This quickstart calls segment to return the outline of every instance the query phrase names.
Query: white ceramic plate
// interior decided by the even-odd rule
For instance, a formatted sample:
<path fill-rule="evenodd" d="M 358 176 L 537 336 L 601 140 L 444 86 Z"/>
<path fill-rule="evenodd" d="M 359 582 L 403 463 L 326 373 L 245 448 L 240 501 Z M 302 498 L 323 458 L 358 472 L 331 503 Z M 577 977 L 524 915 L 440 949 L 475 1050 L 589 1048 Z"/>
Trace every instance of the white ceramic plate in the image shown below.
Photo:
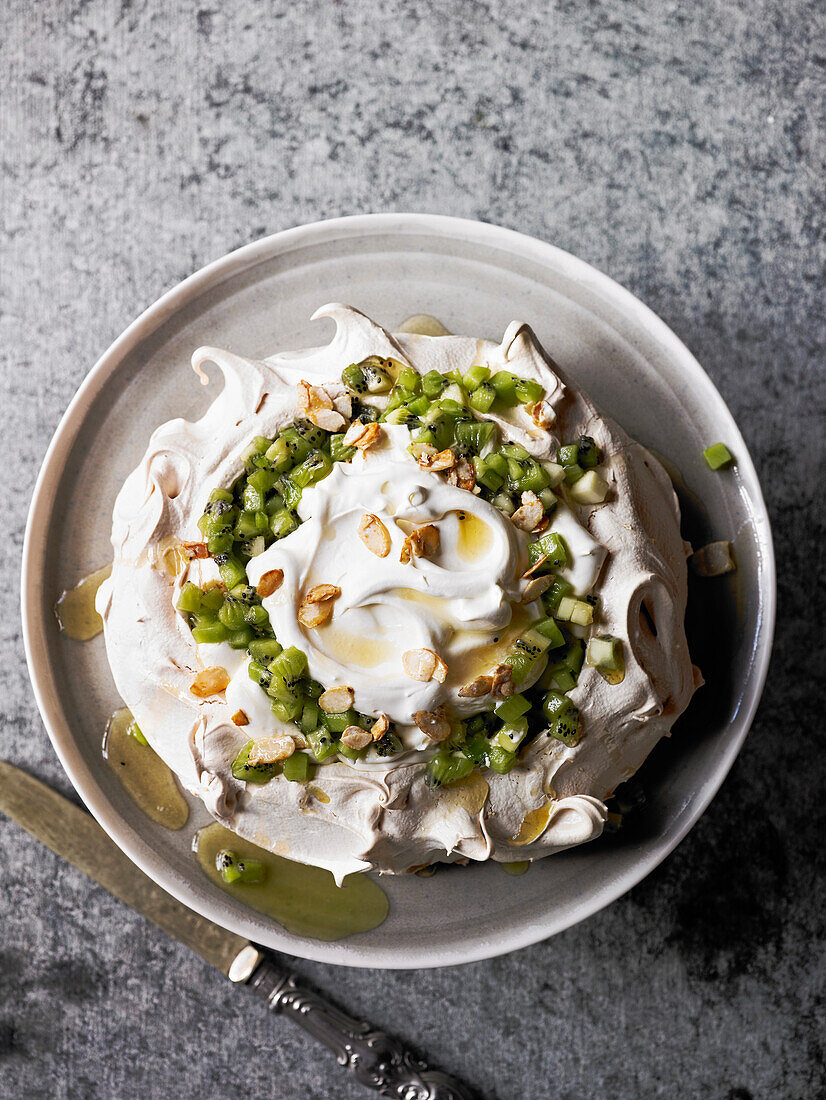
<path fill-rule="evenodd" d="M 95 365 L 69 407 L 47 453 L 32 502 L 24 550 L 23 611 L 27 657 L 38 705 L 58 755 L 84 802 L 111 836 L 148 875 L 187 905 L 241 935 L 298 956 L 348 965 L 407 968 L 461 963 L 497 955 L 548 937 L 597 911 L 637 883 L 674 848 L 709 804 L 744 741 L 764 684 L 774 623 L 775 577 L 769 522 L 754 468 L 736 425 L 717 391 L 689 351 L 653 313 L 610 279 L 565 252 L 512 231 L 437 215 L 360 215 L 304 226 L 263 239 L 214 262 L 169 292 L 132 324 Z M 391 914 L 380 928 L 333 944 L 293 936 L 206 881 L 189 852 L 193 829 L 207 820 L 196 806 L 186 829 L 173 834 L 143 817 L 100 756 L 101 735 L 107 716 L 119 704 L 100 638 L 81 645 L 59 637 L 51 608 L 60 591 L 108 560 L 111 510 L 116 491 L 143 454 L 151 430 L 174 415 L 196 418 L 215 394 L 199 386 L 189 366 L 190 353 L 201 344 L 220 345 L 252 357 L 321 343 L 332 334 L 330 322 L 308 322 L 317 305 L 336 300 L 351 303 L 391 329 L 412 313 L 434 313 L 453 332 L 499 338 L 511 319 L 528 320 L 547 349 L 612 417 L 680 470 L 688 490 L 684 534 L 699 543 L 713 537 L 733 539 L 740 569 L 730 578 L 693 584 L 689 622 L 693 656 L 709 680 L 669 739 L 658 746 L 642 772 L 649 802 L 629 831 L 536 863 L 523 877 L 509 877 L 496 864 L 446 869 L 427 879 L 407 875 L 381 879 L 391 901 Z M 704 445 L 724 440 L 738 459 L 735 470 L 713 474 L 701 458 Z"/>

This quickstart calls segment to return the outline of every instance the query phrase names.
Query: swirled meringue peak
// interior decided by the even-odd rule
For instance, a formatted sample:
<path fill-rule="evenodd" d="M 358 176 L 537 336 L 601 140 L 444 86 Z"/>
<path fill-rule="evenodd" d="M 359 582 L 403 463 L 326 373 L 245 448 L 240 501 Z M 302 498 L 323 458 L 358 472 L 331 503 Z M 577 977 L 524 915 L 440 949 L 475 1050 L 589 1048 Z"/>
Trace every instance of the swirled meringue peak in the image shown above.
<path fill-rule="evenodd" d="M 354 308 L 331 304 L 315 315 L 335 320 L 336 334 L 328 346 L 254 361 L 213 347 L 196 350 L 191 364 L 205 382 L 204 363 L 218 365 L 225 385 L 200 421 L 172 420 L 155 431 L 143 460 L 123 486 L 113 511 L 113 573 L 97 593 L 109 660 L 120 692 L 153 748 L 218 821 L 252 842 L 295 860 L 328 868 L 339 880 L 352 871 L 404 872 L 435 861 L 535 859 L 600 836 L 607 818 L 605 799 L 633 773 L 686 707 L 698 682 L 685 640 L 686 558 L 676 497 L 662 466 L 592 404 L 545 354 L 528 325 L 512 323 L 501 343 L 449 335 L 391 334 Z M 439 417 L 450 441 L 426 434 Z M 493 425 L 472 438 L 459 425 Z"/>

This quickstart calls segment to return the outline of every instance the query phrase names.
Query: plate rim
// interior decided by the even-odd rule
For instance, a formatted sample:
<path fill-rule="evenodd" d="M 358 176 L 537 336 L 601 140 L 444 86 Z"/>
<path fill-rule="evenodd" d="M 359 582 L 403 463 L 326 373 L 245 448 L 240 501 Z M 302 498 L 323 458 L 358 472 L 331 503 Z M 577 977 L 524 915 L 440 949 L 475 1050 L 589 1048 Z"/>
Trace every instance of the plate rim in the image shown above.
<path fill-rule="evenodd" d="M 275 924 L 271 944 L 278 950 L 315 961 L 376 969 L 415 969 L 478 962 L 535 944 L 588 918 L 633 888 L 669 856 L 701 817 L 723 783 L 748 734 L 762 694 L 771 655 L 776 615 L 776 569 L 770 520 L 752 458 L 728 406 L 701 364 L 668 325 L 647 305 L 605 273 L 557 246 L 508 228 L 481 221 L 442 215 L 410 212 L 354 215 L 315 221 L 267 235 L 217 258 L 169 289 L 139 314 L 99 357 L 81 383 L 60 420 L 47 449 L 36 480 L 27 517 L 22 556 L 21 605 L 24 649 L 33 693 L 52 746 L 78 795 L 104 830 L 145 874 L 178 900 L 220 926 L 249 938 L 250 928 L 243 920 L 223 915 L 218 919 L 210 899 L 193 899 L 185 883 L 161 857 L 149 858 L 94 780 L 49 682 L 51 674 L 37 593 L 42 577 L 34 571 L 36 555 L 43 547 L 37 536 L 48 528 L 54 504 L 54 489 L 88 409 L 128 353 L 192 300 L 211 288 L 273 257 L 313 243 L 387 233 L 458 239 L 474 244 L 498 247 L 559 271 L 589 287 L 627 316 L 631 315 L 673 361 L 678 361 L 728 422 L 729 439 L 736 445 L 738 472 L 753 511 L 757 548 L 758 623 L 741 706 L 730 725 L 728 738 L 714 768 L 698 790 L 692 808 L 671 837 L 619 875 L 606 878 L 606 883 L 557 919 L 533 919 L 495 942 L 480 936 L 425 952 L 412 952 L 405 944 L 397 948 L 371 948 L 351 939 L 329 942 L 306 939 L 295 941 Z"/>

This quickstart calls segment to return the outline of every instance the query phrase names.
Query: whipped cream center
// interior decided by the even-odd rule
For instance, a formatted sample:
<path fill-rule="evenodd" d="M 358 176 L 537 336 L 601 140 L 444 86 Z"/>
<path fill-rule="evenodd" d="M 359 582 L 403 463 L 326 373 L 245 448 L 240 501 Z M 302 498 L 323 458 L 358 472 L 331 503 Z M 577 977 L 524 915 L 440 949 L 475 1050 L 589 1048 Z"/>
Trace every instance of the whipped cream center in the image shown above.
<path fill-rule="evenodd" d="M 297 509 L 302 525 L 249 563 L 248 576 L 253 585 L 271 569 L 282 569 L 284 578 L 280 588 L 263 602 L 280 643 L 306 652 L 310 675 L 327 687 L 346 685 L 354 689 L 356 709 L 372 714 L 383 713 L 404 728 L 412 724 L 412 713 L 449 702 L 460 715 L 480 709 L 480 702 L 458 697 L 459 689 L 481 672 L 488 671 L 531 617 L 521 599 L 526 583 L 520 578 L 527 561 L 524 536 L 494 506 L 418 466 L 407 450 L 411 435 L 405 427 L 386 425 L 382 443 L 347 463 L 338 464 L 328 477 L 305 492 Z M 330 621 L 311 629 L 299 622 L 298 609 L 304 593 L 319 583 L 341 587 Z M 447 663 L 445 683 L 416 681 L 403 670 L 403 654 L 416 649 L 432 649 Z M 441 538 L 438 552 L 402 563 L 402 543 L 414 529 L 434 523 Z M 365 514 L 375 515 L 387 530 L 391 546 L 385 557 L 374 554 L 357 533 Z"/>

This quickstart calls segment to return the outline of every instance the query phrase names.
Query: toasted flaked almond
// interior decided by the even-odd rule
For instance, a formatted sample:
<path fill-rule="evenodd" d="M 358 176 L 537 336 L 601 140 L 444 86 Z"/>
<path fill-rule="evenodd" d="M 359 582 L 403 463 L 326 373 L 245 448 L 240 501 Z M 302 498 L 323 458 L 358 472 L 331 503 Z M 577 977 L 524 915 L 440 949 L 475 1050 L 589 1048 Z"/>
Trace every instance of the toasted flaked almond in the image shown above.
<path fill-rule="evenodd" d="M 512 523 L 518 528 L 527 532 L 534 531 L 541 521 L 544 515 L 544 509 L 541 501 L 536 498 L 525 500 L 529 494 L 525 493 L 522 497 L 523 503 L 510 517 Z"/>
<path fill-rule="evenodd" d="M 345 446 L 356 446 L 356 443 L 361 439 L 367 428 L 367 424 L 359 420 L 355 420 L 349 425 L 342 441 Z"/>
<path fill-rule="evenodd" d="M 512 695 L 514 691 L 514 686 L 512 680 L 512 666 L 502 664 L 497 666 L 492 673 L 492 682 L 491 693 L 494 697 L 501 698 L 506 698 Z"/>
<path fill-rule="evenodd" d="M 422 452 L 418 459 L 419 466 L 430 471 L 436 472 L 451 469 L 456 463 L 456 457 L 453 451 L 448 448 L 439 452 L 433 453 Z"/>
<path fill-rule="evenodd" d="M 364 748 L 372 742 L 372 737 L 370 732 L 354 725 L 350 725 L 345 728 L 340 738 L 343 743 L 352 749 L 357 750 Z"/>
<path fill-rule="evenodd" d="M 329 584 L 319 584 L 310 589 L 305 595 L 302 602 L 310 604 L 324 602 L 328 600 L 335 599 L 342 594 L 340 586 Z"/>
<path fill-rule="evenodd" d="M 303 380 L 298 383 L 298 392 L 297 407 L 302 416 L 309 420 L 317 426 L 329 431 L 336 432 L 346 424 L 345 417 L 334 409 L 332 398 L 322 387 L 314 386 Z"/>
<path fill-rule="evenodd" d="M 556 414 L 552 406 L 546 400 L 542 399 L 535 403 L 527 406 L 526 410 L 536 425 L 542 428 L 547 428 L 554 424 L 556 420 Z"/>
<path fill-rule="evenodd" d="M 534 534 L 539 534 L 543 532 L 548 528 L 550 524 L 550 520 L 547 515 L 543 515 L 542 519 L 540 521 L 534 529 Z"/>
<path fill-rule="evenodd" d="M 203 559 L 209 557 L 209 553 L 207 544 L 203 542 L 183 542 L 182 546 L 184 550 L 190 558 Z"/>
<path fill-rule="evenodd" d="M 352 707 L 354 702 L 354 690 L 348 686 L 338 686 L 326 690 L 318 699 L 318 705 L 327 713 L 341 713 Z"/>
<path fill-rule="evenodd" d="M 225 591 L 226 587 L 222 581 L 216 579 L 212 579 L 204 583 L 202 587 L 203 592 L 211 591 L 217 588 Z"/>
<path fill-rule="evenodd" d="M 438 553 L 440 546 L 440 533 L 438 528 L 435 524 L 429 523 L 416 528 L 413 533 L 418 549 L 419 555 L 427 557 Z"/>
<path fill-rule="evenodd" d="M 261 577 L 257 586 L 256 590 L 259 596 L 263 599 L 271 595 L 281 587 L 284 577 L 283 569 L 277 568 L 266 572 Z"/>
<path fill-rule="evenodd" d="M 345 419 L 341 414 L 334 410 L 320 409 L 312 409 L 308 414 L 308 419 L 318 427 L 329 432 L 338 432 L 346 423 Z"/>
<path fill-rule="evenodd" d="M 448 666 L 441 657 L 437 655 L 437 659 L 436 668 L 432 677 L 439 683 L 444 683 L 447 676 Z"/>
<path fill-rule="evenodd" d="M 378 423 L 372 422 L 365 426 L 366 430 L 355 445 L 360 451 L 365 452 L 371 447 L 378 442 L 382 435 L 382 428 Z"/>
<path fill-rule="evenodd" d="M 475 469 L 472 463 L 468 461 L 465 457 L 460 457 L 456 462 L 454 467 L 449 470 L 447 476 L 448 481 L 459 488 L 468 491 L 472 491 L 476 483 Z"/>
<path fill-rule="evenodd" d="M 413 718 L 414 722 L 423 733 L 434 742 L 440 742 L 445 740 L 451 735 L 451 726 L 442 709 L 438 707 L 436 711 L 421 710 L 414 713 Z"/>
<path fill-rule="evenodd" d="M 237 726 L 244 726 L 248 724 L 250 720 L 244 709 L 238 709 L 232 716 L 232 722 Z"/>
<path fill-rule="evenodd" d="M 297 612 L 297 618 L 301 625 L 311 629 L 319 626 L 329 619 L 332 614 L 334 602 L 333 598 L 314 603 L 301 602 Z"/>
<path fill-rule="evenodd" d="M 359 523 L 358 534 L 367 549 L 380 558 L 386 557 L 391 548 L 391 539 L 386 527 L 380 519 L 374 514 L 365 514 Z"/>
<path fill-rule="evenodd" d="M 528 579 L 541 569 L 544 564 L 548 559 L 549 555 L 544 554 L 522 574 L 522 579 Z"/>
<path fill-rule="evenodd" d="M 253 742 L 248 756 L 247 763 L 252 766 L 259 764 L 265 764 L 274 763 L 288 758 L 295 750 L 295 742 L 289 734 L 280 734 L 275 736 L 264 738 Z"/>
<path fill-rule="evenodd" d="M 194 677 L 190 690 L 194 695 L 204 698 L 224 692 L 230 681 L 230 677 L 226 669 L 220 666 L 215 666 L 203 670 Z"/>
<path fill-rule="evenodd" d="M 415 557 L 431 557 L 438 553 L 440 546 L 440 533 L 435 524 L 426 524 L 417 528 L 405 538 L 399 560 L 403 564 L 407 564 Z"/>
<path fill-rule="evenodd" d="M 432 650 L 427 648 L 405 651 L 402 657 L 403 668 L 408 676 L 422 682 L 427 682 L 434 679 L 441 683 L 445 680 L 447 672 L 447 666 L 440 656 Z"/>
<path fill-rule="evenodd" d="M 412 678 L 422 682 L 430 681 L 436 668 L 437 654 L 429 649 L 424 648 L 407 651 L 402 655 L 402 662 L 405 673 Z"/>
<path fill-rule="evenodd" d="M 297 401 L 299 411 L 304 413 L 313 408 L 320 408 L 333 409 L 333 401 L 329 394 L 321 387 L 311 385 L 305 380 L 300 380 L 297 385 L 298 394 Z"/>
<path fill-rule="evenodd" d="M 554 579 L 552 575 L 542 575 L 530 579 L 522 592 L 521 603 L 531 603 L 551 587 Z"/>
<path fill-rule="evenodd" d="M 468 698 L 477 698 L 491 693 L 494 678 L 490 675 L 482 675 L 460 689 L 458 693 L 459 697 Z"/>
<path fill-rule="evenodd" d="M 344 436 L 343 443 L 348 446 L 353 446 L 360 450 L 365 452 L 378 441 L 382 433 L 381 426 L 375 422 L 364 423 L 360 421 L 354 421 L 350 426 Z"/>
<path fill-rule="evenodd" d="M 389 729 L 389 720 L 385 714 L 380 714 L 376 721 L 371 728 L 370 733 L 374 741 L 380 740 Z"/>
<path fill-rule="evenodd" d="M 333 399 L 333 408 L 342 415 L 347 422 L 352 418 L 352 398 L 347 392 L 336 395 Z"/>

